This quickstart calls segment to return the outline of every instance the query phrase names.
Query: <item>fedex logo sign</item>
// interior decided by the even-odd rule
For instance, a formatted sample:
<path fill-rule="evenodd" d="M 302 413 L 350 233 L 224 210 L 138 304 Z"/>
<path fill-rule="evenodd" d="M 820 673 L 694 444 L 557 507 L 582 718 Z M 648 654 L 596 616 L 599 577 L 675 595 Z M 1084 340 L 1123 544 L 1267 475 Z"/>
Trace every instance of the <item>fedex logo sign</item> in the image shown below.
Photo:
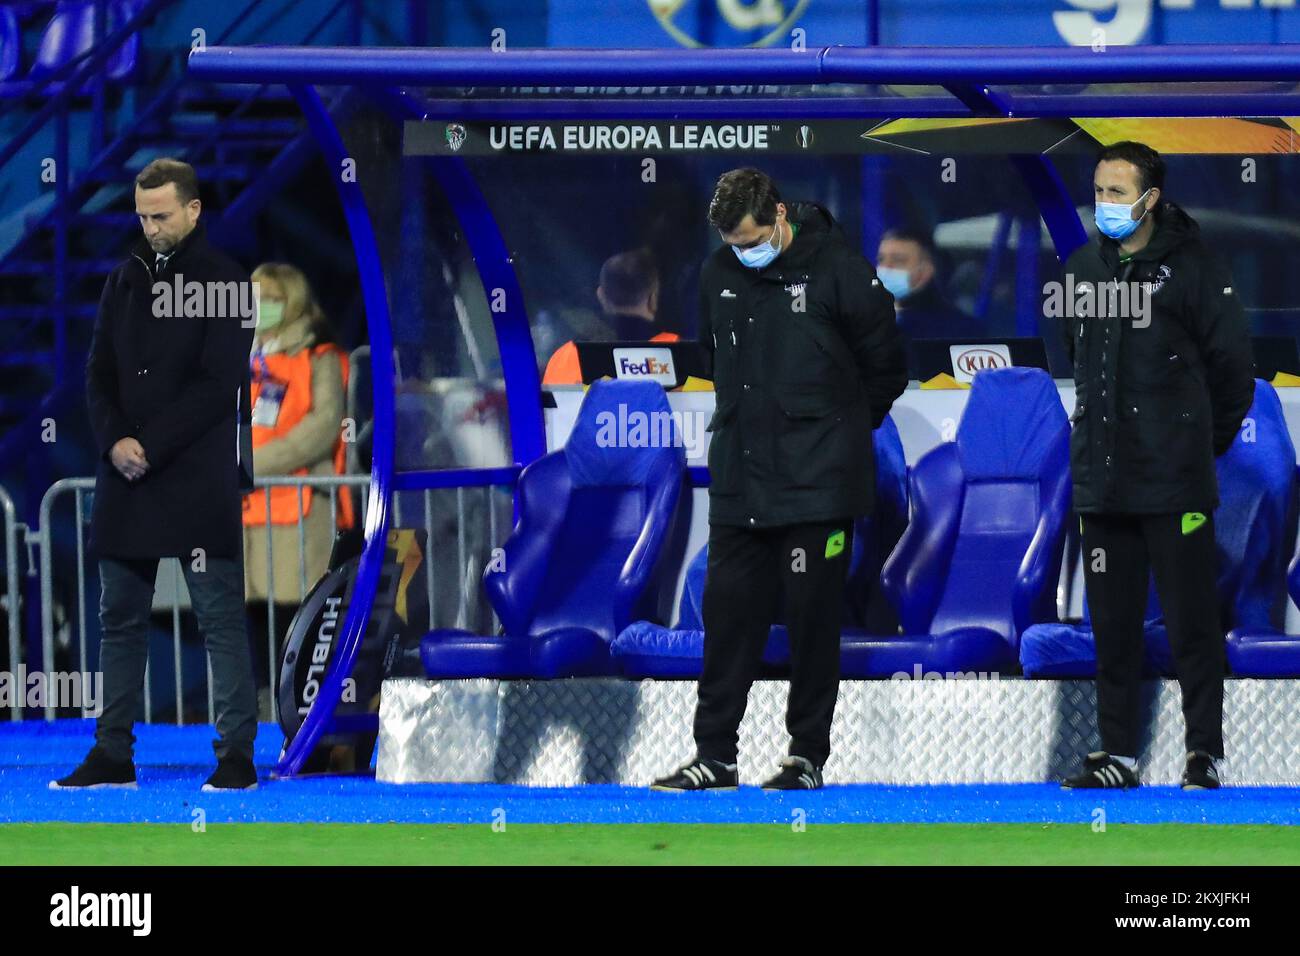
<path fill-rule="evenodd" d="M 670 387 L 676 386 L 676 377 L 671 350 L 664 348 L 614 348 L 613 354 L 616 377 L 620 379 L 631 378 L 652 380 Z"/>

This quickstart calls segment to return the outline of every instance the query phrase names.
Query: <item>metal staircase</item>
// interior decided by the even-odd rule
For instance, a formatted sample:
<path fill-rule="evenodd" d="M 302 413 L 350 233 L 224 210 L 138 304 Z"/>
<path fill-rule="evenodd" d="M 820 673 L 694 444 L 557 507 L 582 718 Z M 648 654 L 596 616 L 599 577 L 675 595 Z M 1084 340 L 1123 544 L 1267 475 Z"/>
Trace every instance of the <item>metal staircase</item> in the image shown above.
<path fill-rule="evenodd" d="M 194 165 L 211 206 L 209 231 L 247 221 L 274 195 L 274 185 L 290 177 L 314 153 L 297 105 L 283 86 L 246 87 L 195 83 L 186 76 L 184 61 L 164 64 L 164 75 L 133 91 L 105 90 L 101 75 L 121 45 L 177 0 L 152 0 L 140 4 L 135 15 L 49 77 L 45 92 L 57 85 L 20 134 L 0 149 L 0 172 L 28 140 L 53 127 L 57 169 L 62 171 L 52 189 L 54 202 L 43 202 L 26 217 L 20 238 L 0 256 L 0 370 L 6 385 L 0 392 L 0 461 L 14 461 L 39 435 L 42 421 L 82 386 L 82 367 L 104 281 L 139 228 L 134 211 L 133 178 L 143 165 L 157 156 L 175 156 Z M 88 160 L 75 169 L 69 163 L 69 131 L 76 111 L 95 111 Z M 354 0 L 338 0 L 300 42 L 309 43 L 342 11 L 356 12 Z M 227 30 L 209 43 L 239 42 L 236 33 L 264 0 L 251 0 Z M 113 135 L 94 143 L 96 127 L 113 127 Z M 117 94 L 118 108 L 96 112 Z M 129 100 L 147 98 L 146 105 L 130 110 Z"/>

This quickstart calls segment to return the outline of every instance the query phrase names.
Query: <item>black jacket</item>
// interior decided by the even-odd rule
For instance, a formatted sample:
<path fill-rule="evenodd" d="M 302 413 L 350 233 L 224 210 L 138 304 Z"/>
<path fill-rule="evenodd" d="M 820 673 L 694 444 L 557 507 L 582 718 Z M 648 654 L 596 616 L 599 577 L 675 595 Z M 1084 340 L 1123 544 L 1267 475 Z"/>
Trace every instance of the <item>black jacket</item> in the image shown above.
<path fill-rule="evenodd" d="M 1076 377 L 1076 409 L 1072 416 L 1071 457 L 1075 507 L 1079 512 L 1148 514 L 1211 510 L 1219 504 L 1214 458 L 1228 449 L 1254 398 L 1253 360 L 1247 324 L 1227 267 L 1204 246 L 1196 222 L 1174 203 L 1163 203 L 1151 240 L 1126 263 L 1120 263 L 1119 243 L 1107 237 L 1076 250 L 1067 261 L 1064 293 L 1111 282 L 1150 283 L 1147 317 L 1063 317 L 1063 332 Z"/>
<path fill-rule="evenodd" d="M 792 245 L 761 271 L 743 266 L 725 244 L 706 259 L 700 276 L 700 341 L 711 363 L 717 398 L 709 452 L 711 524 L 762 527 L 833 519 L 870 512 L 874 495 L 873 428 L 880 424 L 907 383 L 906 363 L 891 296 L 876 277 L 873 266 L 845 241 L 829 212 L 816 204 L 793 204 L 789 219 L 799 227 Z"/>
<path fill-rule="evenodd" d="M 248 283 L 249 275 L 239 264 L 208 243 L 201 223 L 180 242 L 157 276 L 154 272 L 155 255 L 142 237 L 129 257 L 109 275 L 101 297 L 87 367 L 87 393 L 91 424 L 99 454 L 89 544 L 99 556 L 124 558 L 191 557 L 197 547 L 208 557 L 235 558 L 242 548 L 241 487 L 251 475 L 251 462 L 241 462 L 246 472 L 241 479 L 238 446 L 247 451 L 239 423 L 248 421 L 249 358 L 254 332 L 252 318 L 207 316 L 158 317 L 154 312 L 154 282 L 165 282 L 171 291 L 178 274 L 184 283 Z M 144 477 L 129 483 L 109 462 L 109 451 L 122 437 L 136 437 L 150 466 Z M 213 311 L 234 312 L 222 304 Z"/>
<path fill-rule="evenodd" d="M 986 323 L 978 323 L 951 303 L 939 290 L 933 280 L 921 289 L 897 303 L 897 320 L 905 340 L 936 338 L 958 338 L 992 334 Z"/>

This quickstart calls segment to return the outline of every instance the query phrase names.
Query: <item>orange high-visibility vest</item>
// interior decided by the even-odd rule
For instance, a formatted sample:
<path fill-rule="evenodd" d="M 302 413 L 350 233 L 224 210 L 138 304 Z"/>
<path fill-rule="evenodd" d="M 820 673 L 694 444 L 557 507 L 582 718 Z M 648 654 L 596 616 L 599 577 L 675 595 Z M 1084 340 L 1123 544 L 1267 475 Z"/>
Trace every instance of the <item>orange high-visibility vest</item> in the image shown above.
<path fill-rule="evenodd" d="M 558 348 L 549 360 L 543 376 L 542 385 L 583 384 L 578 353 L 575 342 L 570 340 Z M 649 342 L 675 342 L 680 340 L 680 336 L 671 332 L 661 332 L 650 338 Z"/>
<path fill-rule="evenodd" d="M 262 445 L 287 433 L 297 425 L 311 408 L 312 388 L 312 359 L 327 351 L 335 351 L 339 357 L 345 392 L 349 371 L 348 356 L 334 344 L 324 343 L 291 355 L 280 353 L 265 354 L 254 366 L 251 381 L 250 403 L 256 403 L 265 378 L 269 377 L 282 385 L 284 392 L 275 426 L 252 425 L 252 445 L 255 450 Z M 270 519 L 272 524 L 296 524 L 299 516 L 298 488 L 290 486 L 272 486 L 270 490 Z M 267 524 L 266 489 L 258 489 L 243 496 L 243 522 L 246 526 Z M 347 494 L 341 492 L 338 496 L 337 525 L 339 529 L 352 528 L 354 521 L 352 502 Z M 333 457 L 334 473 L 345 474 L 345 448 L 341 433 L 335 444 Z M 314 490 L 310 485 L 302 487 L 302 514 L 309 514 Z M 303 467 L 294 471 L 293 475 L 307 475 L 310 469 Z"/>

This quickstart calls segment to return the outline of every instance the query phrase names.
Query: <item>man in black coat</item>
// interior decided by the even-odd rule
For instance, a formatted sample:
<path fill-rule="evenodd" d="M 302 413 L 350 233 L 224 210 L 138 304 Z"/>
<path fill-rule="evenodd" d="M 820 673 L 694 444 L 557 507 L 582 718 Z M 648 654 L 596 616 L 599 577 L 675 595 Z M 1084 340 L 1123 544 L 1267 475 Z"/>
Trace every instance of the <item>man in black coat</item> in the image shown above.
<path fill-rule="evenodd" d="M 1064 781 L 1066 787 L 1125 788 L 1139 785 L 1136 768 L 1140 683 L 1144 654 L 1143 623 L 1150 574 L 1154 574 L 1183 697 L 1187 750 L 1184 789 L 1217 788 L 1216 760 L 1223 756 L 1222 711 L 1225 653 L 1217 600 L 1213 509 L 1219 504 L 1215 459 L 1229 448 L 1254 398 L 1253 361 L 1247 324 L 1228 269 L 1200 237 L 1196 221 L 1163 196 L 1165 165 L 1157 152 L 1142 144 L 1122 141 L 1102 150 L 1093 177 L 1100 242 L 1085 244 L 1068 259 L 1063 290 L 1070 307 L 1062 316 L 1065 342 L 1074 366 L 1076 389 L 1071 446 L 1074 505 L 1080 514 L 1086 587 L 1097 652 L 1097 702 L 1102 751 L 1089 754 L 1080 773 Z"/>
<path fill-rule="evenodd" d="M 145 671 L 153 590 L 159 558 L 179 558 L 211 662 L 218 738 L 213 744 L 219 764 L 203 789 L 247 789 L 257 785 L 252 756 L 256 727 L 255 694 L 245 619 L 242 560 L 241 489 L 247 486 L 252 472 L 241 424 L 248 420 L 249 360 L 256 318 L 249 273 L 205 239 L 196 175 L 188 164 L 163 158 L 148 164 L 135 179 L 135 204 L 144 234 L 127 259 L 109 275 L 100 301 L 87 367 L 87 395 L 92 428 L 99 454 L 89 544 L 100 561 L 102 642 L 100 654 L 104 699 L 93 750 L 72 774 L 50 784 L 53 789 L 135 785 L 132 726 L 138 710 Z"/>
<path fill-rule="evenodd" d="M 720 177 L 708 214 L 725 244 L 706 260 L 700 276 L 699 339 L 711 361 L 716 393 L 710 448 L 709 554 L 703 603 L 704 657 L 695 722 L 696 760 L 653 784 L 658 789 L 690 790 L 737 786 L 737 732 L 783 592 L 791 647 L 791 677 L 786 726 L 791 736 L 790 754 L 765 789 L 819 789 L 830 748 L 830 729 L 839 686 L 840 632 L 845 575 L 852 548 L 853 517 L 871 512 L 874 494 L 873 432 L 907 384 L 906 361 L 890 295 L 867 260 L 847 243 L 827 210 L 813 203 L 785 205 L 771 179 L 757 169 L 732 170 Z"/>

